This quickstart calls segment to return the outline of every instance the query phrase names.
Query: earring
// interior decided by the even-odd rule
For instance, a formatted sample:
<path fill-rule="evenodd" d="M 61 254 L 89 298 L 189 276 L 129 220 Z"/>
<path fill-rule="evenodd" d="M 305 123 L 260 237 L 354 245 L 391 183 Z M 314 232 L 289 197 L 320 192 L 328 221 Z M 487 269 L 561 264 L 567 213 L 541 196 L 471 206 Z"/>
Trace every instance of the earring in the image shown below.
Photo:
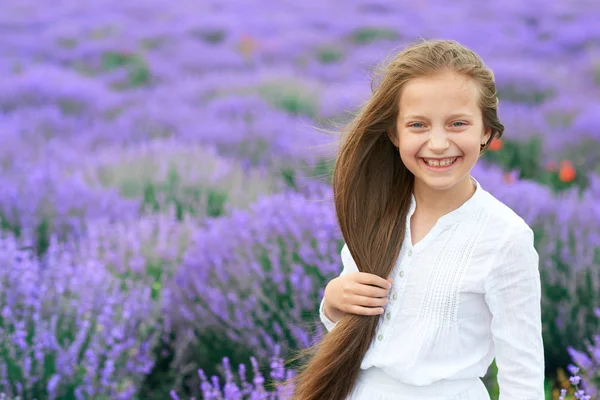
<path fill-rule="evenodd" d="M 485 148 L 486 144 L 481 144 L 480 147 L 482 150 Z"/>

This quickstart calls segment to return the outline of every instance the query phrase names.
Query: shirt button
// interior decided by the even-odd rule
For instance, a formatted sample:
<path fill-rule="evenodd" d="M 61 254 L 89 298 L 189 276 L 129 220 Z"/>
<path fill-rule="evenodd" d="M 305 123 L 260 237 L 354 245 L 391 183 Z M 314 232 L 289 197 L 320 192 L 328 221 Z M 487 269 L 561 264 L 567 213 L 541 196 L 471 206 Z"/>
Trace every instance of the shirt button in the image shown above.
<path fill-rule="evenodd" d="M 412 256 L 412 249 L 409 249 L 408 254 L 409 257 Z"/>
<path fill-rule="evenodd" d="M 394 293 L 392 298 L 394 299 L 392 300 L 397 300 L 397 293 Z"/>
<path fill-rule="evenodd" d="M 404 271 L 400 271 L 399 274 L 400 277 L 404 277 Z"/>
<path fill-rule="evenodd" d="M 391 319 L 391 314 L 392 313 L 388 312 L 386 313 L 386 317 L 388 320 Z"/>
<path fill-rule="evenodd" d="M 383 335 L 379 334 L 381 335 L 378 335 L 378 339 L 379 341 L 383 340 Z"/>

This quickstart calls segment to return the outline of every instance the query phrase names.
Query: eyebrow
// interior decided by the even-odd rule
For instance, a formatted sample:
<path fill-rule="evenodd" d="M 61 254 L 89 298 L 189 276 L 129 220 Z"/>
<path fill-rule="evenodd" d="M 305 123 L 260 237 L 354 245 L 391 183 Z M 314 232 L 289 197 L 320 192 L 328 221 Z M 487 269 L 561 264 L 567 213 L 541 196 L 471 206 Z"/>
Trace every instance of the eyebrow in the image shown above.
<path fill-rule="evenodd" d="M 473 118 L 473 115 L 468 113 L 454 113 L 456 114 L 452 114 L 447 117 L 448 119 L 463 118 Z M 402 118 L 402 120 L 415 119 L 428 119 L 428 118 L 422 115 L 412 114 L 406 116 Z"/>

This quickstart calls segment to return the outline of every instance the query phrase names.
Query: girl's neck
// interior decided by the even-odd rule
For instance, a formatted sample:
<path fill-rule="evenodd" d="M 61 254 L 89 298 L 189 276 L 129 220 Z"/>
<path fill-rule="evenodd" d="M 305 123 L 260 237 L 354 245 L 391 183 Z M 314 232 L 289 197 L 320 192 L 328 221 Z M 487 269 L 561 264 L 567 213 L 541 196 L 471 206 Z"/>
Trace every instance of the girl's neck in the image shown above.
<path fill-rule="evenodd" d="M 441 217 L 457 209 L 472 197 L 476 190 L 476 185 L 472 180 L 470 174 L 452 187 L 444 191 L 432 189 L 419 180 L 415 180 L 413 191 L 416 202 L 415 214 L 418 210 L 419 215 L 428 219 L 431 218 L 436 220 Z"/>

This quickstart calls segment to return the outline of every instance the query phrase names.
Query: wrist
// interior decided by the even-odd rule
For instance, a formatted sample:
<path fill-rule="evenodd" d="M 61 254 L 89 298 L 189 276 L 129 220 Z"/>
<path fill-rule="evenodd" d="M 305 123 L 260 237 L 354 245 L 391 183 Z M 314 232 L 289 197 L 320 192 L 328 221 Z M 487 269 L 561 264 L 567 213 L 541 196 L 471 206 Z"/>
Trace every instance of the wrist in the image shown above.
<path fill-rule="evenodd" d="M 334 322 L 338 322 L 344 314 L 344 312 L 340 310 L 331 304 L 328 300 L 328 294 L 326 289 L 323 301 L 323 311 L 325 315 L 330 321 Z"/>
<path fill-rule="evenodd" d="M 331 321 L 335 323 L 337 323 L 343 314 L 337 309 L 326 302 L 324 304 L 324 313 L 327 318 Z"/>

